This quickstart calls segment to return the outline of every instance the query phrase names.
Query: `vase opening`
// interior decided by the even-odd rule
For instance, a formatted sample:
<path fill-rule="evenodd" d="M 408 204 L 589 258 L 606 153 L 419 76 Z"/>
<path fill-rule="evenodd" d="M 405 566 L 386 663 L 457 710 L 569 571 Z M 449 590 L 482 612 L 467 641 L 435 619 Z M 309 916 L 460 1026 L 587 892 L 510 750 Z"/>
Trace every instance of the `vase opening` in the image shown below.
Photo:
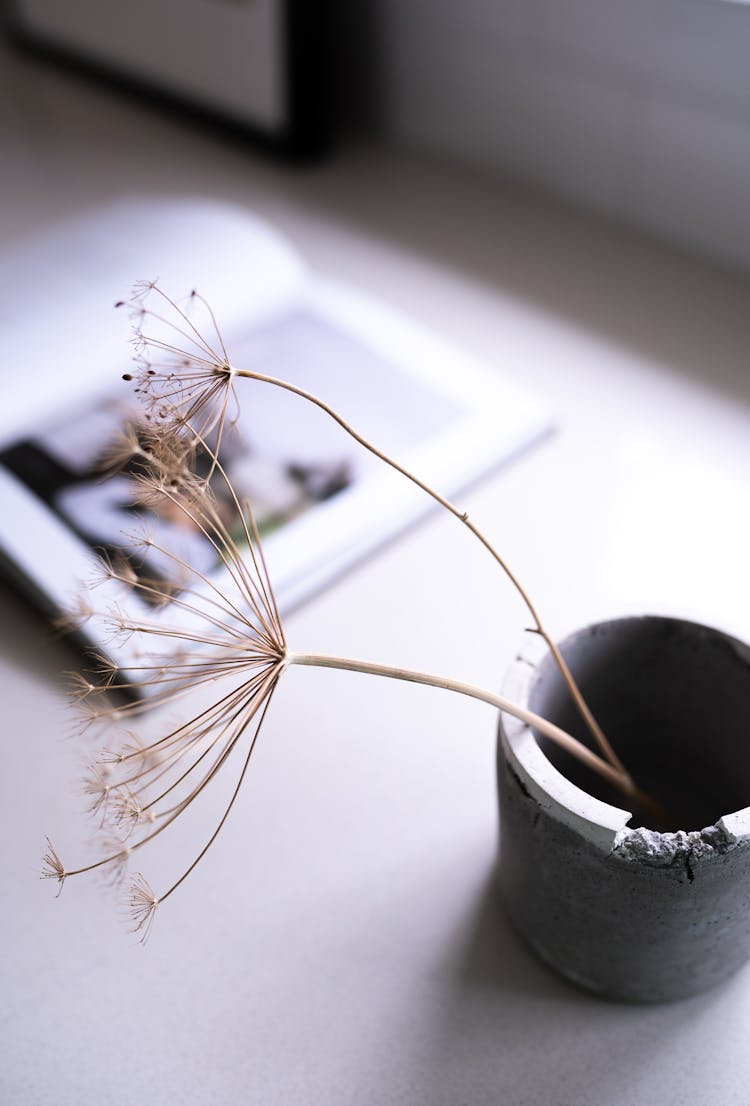
<path fill-rule="evenodd" d="M 750 805 L 750 734 L 746 732 L 746 720 L 750 719 L 750 650 L 726 634 L 677 619 L 652 617 L 622 619 L 591 626 L 565 640 L 560 647 L 589 705 L 616 752 L 641 789 L 662 805 L 682 830 L 697 830 L 716 823 L 721 817 Z M 593 742 L 549 654 L 540 665 L 530 693 L 530 707 L 594 748 Z M 632 809 L 617 790 L 553 743 L 537 734 L 537 740 L 549 760 L 570 782 L 605 802 Z M 660 825 L 650 811 L 634 807 L 630 826 L 661 830 L 676 827 Z"/>

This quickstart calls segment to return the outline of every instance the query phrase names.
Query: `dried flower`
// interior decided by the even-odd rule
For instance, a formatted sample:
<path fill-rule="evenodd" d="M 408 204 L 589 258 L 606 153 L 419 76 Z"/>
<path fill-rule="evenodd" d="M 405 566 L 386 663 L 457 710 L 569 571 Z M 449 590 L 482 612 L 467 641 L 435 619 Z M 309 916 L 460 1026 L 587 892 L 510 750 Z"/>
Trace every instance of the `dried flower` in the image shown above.
<path fill-rule="evenodd" d="M 108 778 L 107 766 L 101 765 L 90 766 L 84 778 L 83 785 L 84 794 L 90 797 L 91 801 L 89 808 L 91 814 L 99 815 L 102 826 L 107 818 L 109 801 L 111 793 L 111 785 Z"/>
<path fill-rule="evenodd" d="M 516 590 L 533 621 L 531 631 L 540 635 L 547 645 L 574 702 L 605 760 L 625 778 L 629 776 L 582 695 L 553 637 L 548 633 L 531 598 L 510 566 L 469 515 L 363 436 L 335 410 L 318 396 L 283 379 L 233 366 L 212 310 L 203 298 L 194 290 L 187 301 L 202 305 L 210 324 L 211 336 L 201 332 L 182 307 L 153 281 L 138 284 L 130 301 L 138 363 L 137 391 L 146 404 L 148 417 L 160 419 L 176 428 L 188 428 L 202 442 L 213 432 L 215 440 L 212 447 L 218 457 L 230 395 L 236 406 L 235 381 L 243 379 L 266 383 L 298 396 L 322 410 L 361 446 L 419 488 L 464 525 L 488 552 Z M 149 306 L 154 296 L 157 308 Z"/>
<path fill-rule="evenodd" d="M 71 688 L 88 725 L 106 727 L 108 743 L 88 773 L 84 786 L 104 834 L 103 856 L 88 865 L 66 869 L 48 839 L 42 875 L 58 881 L 58 895 L 67 877 L 95 871 L 120 879 L 131 856 L 166 831 L 218 777 L 239 760 L 234 786 L 222 815 L 202 848 L 166 891 L 157 896 L 140 872 L 131 882 L 125 899 L 134 928 L 144 942 L 151 932 L 157 907 L 172 895 L 203 858 L 222 829 L 239 794 L 270 703 L 283 671 L 292 664 L 340 669 L 426 684 L 477 698 L 518 717 L 563 746 L 631 797 L 644 798 L 601 736 L 602 758 L 554 725 L 496 694 L 449 678 L 353 659 L 289 651 L 250 504 L 240 502 L 217 455 L 236 378 L 243 376 L 276 384 L 320 406 L 359 442 L 426 491 L 470 528 L 513 581 L 534 617 L 536 631 L 550 641 L 523 589 L 485 537 L 459 510 L 365 440 L 321 400 L 284 381 L 232 368 L 211 310 L 194 291 L 189 299 L 206 310 L 216 338 L 207 340 L 179 305 L 152 282 L 139 286 L 128 303 L 137 327 L 138 393 L 146 405 L 148 428 L 135 430 L 109 456 L 110 464 L 127 449 L 135 460 L 131 466 L 137 500 L 179 517 L 206 541 L 225 570 L 223 585 L 148 533 L 136 541 L 169 563 L 179 584 L 137 573 L 122 559 L 103 560 L 97 580 L 140 596 L 144 612 L 134 615 L 126 605 L 112 600 L 102 612 L 89 600 L 77 608 L 76 617 L 105 617 L 112 639 L 130 642 L 129 658 L 119 669 L 101 657 L 91 678 L 77 675 Z M 112 729 L 157 706 L 178 705 L 199 688 L 216 690 L 212 699 L 149 743 L 123 726 L 120 740 L 112 744 Z M 208 481 L 193 470 L 198 446 L 211 457 L 211 474 L 221 481 L 234 518 L 228 519 L 215 499 Z M 114 704 L 111 696 L 135 691 L 142 697 Z M 161 314 L 150 306 L 152 296 L 165 310 Z M 241 533 L 242 551 L 233 534 Z"/>
<path fill-rule="evenodd" d="M 99 580 L 114 581 L 151 600 L 158 596 L 171 607 L 164 617 L 131 614 L 118 604 L 109 604 L 106 612 L 113 633 L 140 641 L 135 657 L 119 670 L 104 657 L 95 668 L 101 684 L 86 677 L 75 676 L 72 689 L 86 711 L 87 723 L 118 724 L 160 704 L 175 704 L 201 684 L 221 689 L 215 700 L 150 743 L 143 744 L 126 728 L 120 747 L 109 745 L 85 776 L 84 790 L 91 798 L 91 809 L 104 829 L 112 822 L 126 835 L 126 839 L 106 837 L 110 847 L 98 861 L 66 871 L 50 844 L 44 874 L 61 882 L 68 876 L 101 869 L 121 869 L 129 857 L 167 829 L 215 779 L 237 749 L 243 758 L 239 781 L 243 779 L 271 698 L 286 663 L 286 642 L 251 511 L 240 504 L 227 481 L 247 547 L 244 558 L 205 484 L 182 474 L 177 488 L 157 474 L 138 475 L 138 484 L 151 495 L 164 498 L 209 540 L 226 569 L 226 583 L 221 587 L 165 549 L 189 580 L 181 592 L 162 594 L 160 581 L 135 577 L 126 565 L 106 561 Z M 221 829 L 239 791 L 239 783 L 208 843 L 178 880 L 157 898 L 140 876 L 130 897 L 137 930 L 149 934 L 157 902 L 163 902 L 200 860 Z M 111 695 L 137 689 L 144 697 L 113 705 Z M 226 480 L 218 461 L 217 472 Z"/>
<path fill-rule="evenodd" d="M 196 290 L 192 291 L 182 306 L 166 294 L 154 281 L 137 283 L 130 299 L 117 304 L 129 309 L 134 328 L 135 372 L 125 374 L 124 380 L 136 382 L 135 390 L 145 407 L 147 418 L 158 426 L 187 433 L 190 446 L 196 441 L 207 443 L 214 432 L 216 440 L 214 450 L 218 455 L 218 445 L 226 425 L 234 420 L 227 415 L 232 402 L 236 418 L 237 405 L 233 384 L 234 372 L 210 306 Z M 209 339 L 188 314 L 197 308 L 202 311 L 213 331 L 213 337 Z"/>
<path fill-rule="evenodd" d="M 160 900 L 156 896 L 148 882 L 139 872 L 131 880 L 126 892 L 125 901 L 132 919 L 131 932 L 142 934 L 140 940 L 142 944 L 146 942 L 150 934 Z"/>
<path fill-rule="evenodd" d="M 58 897 L 61 892 L 63 884 L 67 874 L 60 858 L 48 837 L 47 839 L 47 850 L 43 857 L 42 878 L 48 878 L 55 879 L 58 883 Z"/>

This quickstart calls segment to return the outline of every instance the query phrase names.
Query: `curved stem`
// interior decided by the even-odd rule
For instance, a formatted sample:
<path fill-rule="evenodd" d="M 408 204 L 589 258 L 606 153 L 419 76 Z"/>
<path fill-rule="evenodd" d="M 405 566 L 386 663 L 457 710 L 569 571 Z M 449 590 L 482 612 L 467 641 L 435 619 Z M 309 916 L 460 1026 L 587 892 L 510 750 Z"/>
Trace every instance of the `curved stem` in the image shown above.
<path fill-rule="evenodd" d="M 622 762 L 613 749 L 587 704 L 572 674 L 557 645 L 544 628 L 539 625 L 538 632 L 547 645 L 575 704 L 588 728 L 608 762 L 623 772 L 627 774 L 626 770 Z"/>
<path fill-rule="evenodd" d="M 445 689 L 482 701 L 512 715 L 544 735 L 596 772 L 630 798 L 641 800 L 642 795 L 627 772 L 613 766 L 574 737 L 559 727 L 533 712 L 514 703 L 498 693 L 451 678 L 379 663 L 320 654 L 288 652 L 286 656 L 286 664 L 336 669 L 373 675 Z"/>
<path fill-rule="evenodd" d="M 229 374 L 233 377 L 255 380 L 273 385 L 305 399 L 323 411 L 360 445 L 414 484 L 465 525 L 490 554 L 506 575 L 523 601 L 534 623 L 534 629 L 546 642 L 575 703 L 607 762 L 624 777 L 629 778 L 625 769 L 589 708 L 557 646 L 546 630 L 530 597 L 506 561 L 479 528 L 470 519 L 467 511 L 462 511 L 454 504 L 360 434 L 335 410 L 314 394 L 285 380 L 258 372 L 229 366 Z"/>

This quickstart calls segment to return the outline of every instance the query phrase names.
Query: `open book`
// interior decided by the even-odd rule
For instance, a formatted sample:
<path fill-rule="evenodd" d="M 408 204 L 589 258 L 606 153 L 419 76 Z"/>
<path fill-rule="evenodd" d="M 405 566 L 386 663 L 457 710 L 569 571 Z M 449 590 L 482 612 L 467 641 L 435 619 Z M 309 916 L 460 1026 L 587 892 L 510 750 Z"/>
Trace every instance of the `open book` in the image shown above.
<path fill-rule="evenodd" d="M 128 319 L 112 308 L 137 278 L 156 278 L 171 295 L 180 296 L 196 284 L 213 309 L 234 365 L 284 378 L 322 397 L 371 440 L 443 494 L 451 495 L 540 437 L 550 426 L 543 407 L 520 387 L 473 361 L 394 309 L 311 272 L 288 242 L 262 221 L 236 208 L 205 201 L 125 201 L 34 239 L 0 256 L 0 322 L 5 374 L 0 419 L 0 549 L 8 566 L 39 601 L 52 610 L 66 609 L 90 569 L 93 550 L 133 554 L 127 535 L 147 508 L 136 510 L 127 472 L 102 480 L 102 462 L 110 442 L 135 416 L 133 391 L 120 380 L 130 364 Z M 251 499 L 265 542 L 266 558 L 281 608 L 288 610 L 434 506 L 431 499 L 358 446 L 327 415 L 301 399 L 253 380 L 237 386 L 242 410 L 222 449 L 222 462 L 241 494 Z M 197 535 L 180 531 L 167 519 L 150 520 L 166 543 L 208 575 L 222 572 L 212 549 Z M 113 648 L 93 631 L 94 643 L 112 654 Z"/>

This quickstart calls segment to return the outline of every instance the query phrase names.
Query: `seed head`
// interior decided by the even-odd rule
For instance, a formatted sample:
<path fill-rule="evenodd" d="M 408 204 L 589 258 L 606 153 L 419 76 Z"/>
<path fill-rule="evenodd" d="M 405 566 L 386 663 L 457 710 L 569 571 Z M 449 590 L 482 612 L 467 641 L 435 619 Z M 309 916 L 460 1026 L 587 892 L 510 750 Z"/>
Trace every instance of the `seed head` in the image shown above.
<path fill-rule="evenodd" d="M 51 846 L 45 860 L 45 874 L 58 880 L 87 872 L 98 872 L 119 880 L 127 860 L 191 811 L 202 792 L 239 761 L 241 767 L 224 812 L 205 846 L 167 890 L 157 897 L 141 875 L 130 886 L 129 908 L 136 931 L 146 940 L 157 908 L 183 882 L 217 837 L 240 790 L 271 698 L 286 664 L 286 639 L 251 510 L 241 505 L 218 460 L 215 479 L 222 480 L 235 517 L 226 519 L 206 485 L 185 480 L 178 490 L 150 474 L 136 478 L 210 544 L 227 571 L 222 585 L 150 538 L 150 546 L 183 573 L 185 583 L 179 591 L 155 578 L 136 577 L 117 560 L 106 563 L 101 575 L 149 601 L 137 610 L 106 598 L 95 614 L 98 626 L 108 626 L 112 640 L 128 640 L 132 648 L 119 670 L 108 660 L 95 657 L 91 675 L 76 677 L 74 691 L 85 716 L 106 732 L 106 746 L 86 775 L 83 786 L 101 828 L 113 821 L 118 831 L 116 840 L 106 839 L 104 855 L 93 863 L 66 871 Z M 183 713 L 155 739 L 146 742 L 130 727 L 130 720 L 159 705 L 178 707 L 200 686 L 215 692 L 207 707 Z M 111 696 L 135 690 L 141 697 L 114 702 Z M 242 549 L 235 539 L 236 532 L 243 536 Z"/>
<path fill-rule="evenodd" d="M 130 880 L 126 890 L 125 902 L 131 918 L 131 932 L 140 934 L 140 944 L 145 944 L 150 934 L 160 901 L 146 879 L 141 873 L 137 873 Z"/>
<path fill-rule="evenodd" d="M 214 453 L 218 455 L 220 441 L 225 428 L 237 420 L 238 407 L 233 384 L 234 371 L 211 308 L 197 291 L 193 290 L 185 301 L 179 302 L 165 294 L 155 281 L 137 283 L 127 304 L 132 321 L 135 369 L 123 377 L 135 385 L 135 391 L 143 406 L 145 420 L 153 427 L 172 431 L 177 441 L 186 440 L 191 448 L 197 441 L 210 445 Z"/>
<path fill-rule="evenodd" d="M 55 879 L 58 883 L 58 887 L 57 896 L 61 893 L 63 885 L 67 872 L 49 838 L 47 836 L 47 850 L 43 856 L 43 864 L 41 877 L 47 879 Z"/>

